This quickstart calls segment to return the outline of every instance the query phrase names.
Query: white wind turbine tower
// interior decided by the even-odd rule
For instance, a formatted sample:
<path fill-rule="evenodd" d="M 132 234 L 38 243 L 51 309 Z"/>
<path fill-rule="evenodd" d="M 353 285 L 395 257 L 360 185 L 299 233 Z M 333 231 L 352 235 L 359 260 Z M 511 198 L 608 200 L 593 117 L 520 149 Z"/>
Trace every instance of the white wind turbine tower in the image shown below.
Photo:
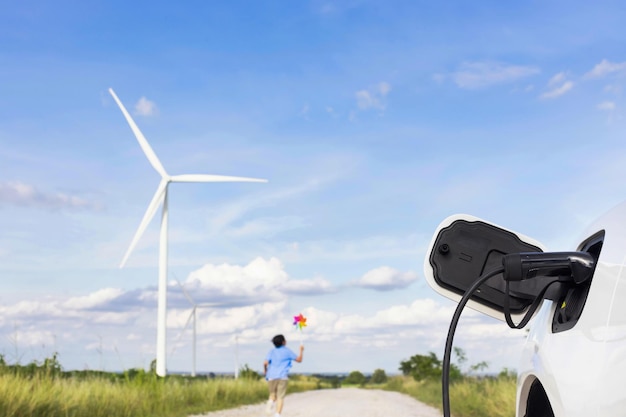
<path fill-rule="evenodd" d="M 235 371 L 234 375 L 235 379 L 238 379 L 239 371 L 239 352 L 238 335 L 235 335 L 235 345 L 236 343 L 235 352 Z"/>
<path fill-rule="evenodd" d="M 161 181 L 149 205 L 125 255 L 119 267 L 124 267 L 128 258 L 148 225 L 154 216 L 158 208 L 162 203 L 162 210 L 159 252 L 157 334 L 156 355 L 156 373 L 160 376 L 166 376 L 166 309 L 167 269 L 168 217 L 168 185 L 172 182 L 267 182 L 267 180 L 261 179 L 217 175 L 195 174 L 177 175 L 171 176 L 167 173 L 151 147 L 113 90 L 109 88 L 110 93 L 118 105 L 151 165 L 161 176 Z"/>
<path fill-rule="evenodd" d="M 180 335 L 184 333 L 188 326 L 191 320 L 193 320 L 193 341 L 192 352 L 193 364 L 191 376 L 194 377 L 196 376 L 196 338 L 197 333 L 196 324 L 196 314 L 198 308 L 209 307 L 213 307 L 219 304 L 215 303 L 196 304 L 193 299 L 185 289 L 183 285 L 178 281 L 177 281 L 183 292 L 183 293 L 192 306 L 192 309 L 183 329 Z"/>

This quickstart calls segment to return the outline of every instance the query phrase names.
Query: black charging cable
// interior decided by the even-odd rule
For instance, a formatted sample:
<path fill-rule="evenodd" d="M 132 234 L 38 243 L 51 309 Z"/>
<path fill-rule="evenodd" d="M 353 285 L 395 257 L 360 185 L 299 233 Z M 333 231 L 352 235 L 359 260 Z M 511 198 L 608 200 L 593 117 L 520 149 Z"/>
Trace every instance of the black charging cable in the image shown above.
<path fill-rule="evenodd" d="M 442 367 L 442 388 L 443 410 L 444 417 L 450 417 L 449 381 L 451 354 L 454 334 L 463 309 L 475 291 L 486 281 L 494 276 L 504 272 L 504 268 L 502 267 L 482 275 L 473 284 L 465 293 L 459 302 L 452 318 L 447 336 Z"/>
<path fill-rule="evenodd" d="M 503 310 L 506 321 L 510 328 L 520 329 L 526 326 L 545 297 L 548 290 L 554 283 L 565 283 L 569 286 L 582 284 L 590 279 L 595 268 L 596 260 L 592 255 L 586 252 L 528 252 L 524 253 L 514 253 L 505 255 L 502 260 L 504 269 L 505 291 Z M 510 309 L 510 282 L 517 282 L 532 279 L 537 277 L 554 277 L 551 281 L 547 282 L 536 297 L 519 323 L 515 324 L 512 319 Z"/>
<path fill-rule="evenodd" d="M 541 291 L 535 298 L 525 314 L 519 323 L 515 324 L 511 316 L 509 297 L 510 297 L 510 281 L 505 279 L 505 294 L 503 306 L 505 319 L 509 327 L 513 329 L 523 329 L 533 316 L 535 312 L 542 302 L 546 293 L 551 286 L 556 283 L 561 282 L 558 278 L 546 284 Z"/>
<path fill-rule="evenodd" d="M 503 266 L 480 276 L 465 293 L 458 304 L 451 321 L 446 341 L 442 370 L 442 388 L 443 410 L 444 417 L 450 417 L 449 380 L 451 356 L 454 334 L 463 309 L 474 293 L 486 281 L 502 272 L 505 282 L 504 315 L 510 328 L 520 329 L 524 327 L 532 317 L 544 298 L 549 287 L 558 282 L 564 282 L 574 285 L 579 285 L 589 280 L 592 276 L 595 268 L 596 260 L 592 255 L 586 252 L 530 252 L 509 254 L 503 257 Z M 533 302 L 520 322 L 516 325 L 512 319 L 509 305 L 510 289 L 509 285 L 510 281 L 521 281 L 538 277 L 556 277 L 546 284 L 535 298 Z"/>

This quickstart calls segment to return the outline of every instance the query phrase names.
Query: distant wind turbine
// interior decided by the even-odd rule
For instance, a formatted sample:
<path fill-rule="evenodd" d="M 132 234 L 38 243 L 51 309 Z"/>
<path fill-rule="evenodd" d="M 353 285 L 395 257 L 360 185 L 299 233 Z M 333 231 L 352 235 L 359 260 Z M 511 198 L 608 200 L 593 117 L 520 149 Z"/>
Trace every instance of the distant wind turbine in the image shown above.
<path fill-rule="evenodd" d="M 235 341 L 236 345 L 235 352 L 235 371 L 234 375 L 235 379 L 238 379 L 239 373 L 239 350 L 238 335 L 235 335 Z"/>
<path fill-rule="evenodd" d="M 196 314 L 198 308 L 208 307 L 212 307 L 220 305 L 216 303 L 212 303 L 196 304 L 194 300 L 185 289 L 183 285 L 178 281 L 177 281 L 183 292 L 183 293 L 192 306 L 192 309 L 180 335 L 182 336 L 191 321 L 193 320 L 193 345 L 192 349 L 193 364 L 191 376 L 194 377 L 196 376 L 196 337 L 197 333 L 196 326 Z"/>
<path fill-rule="evenodd" d="M 168 185 L 172 182 L 266 182 L 268 180 L 252 178 L 215 175 L 197 174 L 177 175 L 171 176 L 167 173 L 151 147 L 113 90 L 109 87 L 109 92 L 119 107 L 151 165 L 161 176 L 161 181 L 149 205 L 125 255 L 119 267 L 123 267 L 160 205 L 162 206 L 158 276 L 158 298 L 156 360 L 156 373 L 160 376 L 166 376 L 166 302 L 167 278 L 168 218 Z"/>

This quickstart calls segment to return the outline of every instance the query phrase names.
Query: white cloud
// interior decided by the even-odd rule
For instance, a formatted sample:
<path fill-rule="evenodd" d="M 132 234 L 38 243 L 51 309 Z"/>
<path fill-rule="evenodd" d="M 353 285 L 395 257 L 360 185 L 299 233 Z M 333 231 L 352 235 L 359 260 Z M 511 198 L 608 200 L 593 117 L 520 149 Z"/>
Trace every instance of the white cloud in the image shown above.
<path fill-rule="evenodd" d="M 236 228 L 231 231 L 232 224 L 244 216 L 249 212 L 258 208 L 277 205 L 282 201 L 291 199 L 317 190 L 327 182 L 333 181 L 333 178 L 327 177 L 325 178 L 315 178 L 292 187 L 283 188 L 268 194 L 266 193 L 246 197 L 237 201 L 227 203 L 217 207 L 214 213 L 211 217 L 210 224 L 212 234 L 217 235 L 217 234 L 232 233 L 243 235 L 247 233 L 255 233 L 261 229 L 266 229 L 268 222 L 273 223 L 276 219 L 257 220 L 264 224 L 250 224 L 244 227 Z M 301 224 L 295 217 L 289 218 L 289 224 L 294 227 Z"/>
<path fill-rule="evenodd" d="M 626 62 L 618 63 L 613 63 L 605 59 L 598 63 L 600 64 L 595 65 L 593 69 L 585 75 L 585 78 L 601 78 L 613 73 L 619 73 L 623 72 L 626 73 Z"/>
<path fill-rule="evenodd" d="M 283 267 L 282 263 L 276 258 L 266 260 L 262 258 L 256 258 L 247 265 L 242 267 L 237 265 L 224 264 L 220 265 L 206 264 L 201 268 L 190 273 L 184 284 L 188 292 L 202 292 L 209 301 L 219 301 L 223 299 L 234 300 L 250 300 L 246 303 L 261 302 L 265 300 L 275 300 L 283 296 L 276 290 L 288 281 L 288 276 Z"/>
<path fill-rule="evenodd" d="M 380 84 L 379 82 L 378 89 L 379 93 L 383 96 L 386 96 L 391 90 L 391 86 L 389 83 L 385 82 L 381 82 Z"/>
<path fill-rule="evenodd" d="M 157 108 L 155 103 L 151 101 L 144 97 L 141 97 L 135 106 L 135 114 L 143 116 L 154 116 L 157 112 Z"/>
<path fill-rule="evenodd" d="M 85 309 L 92 308 L 111 301 L 123 294 L 122 289 L 110 288 L 105 288 L 81 297 L 72 297 L 62 304 L 64 308 L 73 309 Z"/>
<path fill-rule="evenodd" d="M 48 300 L 37 301 L 31 300 L 23 300 L 11 306 L 4 306 L 0 307 L 0 312 L 4 320 L 5 319 L 14 319 L 19 317 L 24 320 L 34 317 L 48 317 L 50 318 L 59 316 L 64 312 L 59 306 L 57 302 Z"/>
<path fill-rule="evenodd" d="M 548 98 L 555 98 L 560 96 L 564 94 L 573 88 L 574 84 L 573 82 L 568 80 L 567 74 L 564 72 L 560 72 L 556 74 L 548 81 L 547 86 L 549 90 L 541 95 L 541 98 L 545 99 Z"/>
<path fill-rule="evenodd" d="M 511 82 L 539 73 L 540 71 L 537 67 L 529 66 L 521 66 L 490 62 L 464 62 L 456 73 L 450 75 L 458 87 L 466 89 L 478 89 Z"/>
<path fill-rule="evenodd" d="M 98 324 L 119 325 L 131 325 L 131 319 L 135 317 L 135 314 L 131 314 L 127 312 L 98 312 L 93 314 L 91 318 L 92 323 Z"/>
<path fill-rule="evenodd" d="M 307 317 L 307 331 L 317 339 L 322 338 L 331 339 L 344 342 L 357 338 L 361 341 L 379 336 L 387 336 L 391 335 L 395 338 L 401 339 L 400 334 L 412 338 L 416 333 L 423 334 L 430 334 L 432 329 L 445 329 L 453 314 L 453 308 L 444 306 L 431 299 L 419 299 L 408 305 L 396 305 L 379 311 L 375 311 L 369 316 L 364 316 L 359 314 L 339 313 L 312 308 L 308 308 L 303 311 L 304 316 Z M 467 311 L 468 316 L 474 316 L 478 313 Z M 393 342 L 398 344 L 398 339 Z"/>
<path fill-rule="evenodd" d="M 224 310 L 219 310 L 209 311 L 203 315 L 203 319 L 198 327 L 199 333 L 218 334 L 229 334 L 247 329 L 266 326 L 275 322 L 278 320 L 286 325 L 289 325 L 289 320 L 284 311 L 285 307 L 285 302 L 279 302 L 277 303 L 265 303 Z"/>
<path fill-rule="evenodd" d="M 18 340 L 19 344 L 25 346 L 34 347 L 49 346 L 53 346 L 55 341 L 55 337 L 54 333 L 49 330 L 26 329 L 19 332 Z"/>
<path fill-rule="evenodd" d="M 369 271 L 359 279 L 354 281 L 353 285 L 364 288 L 373 289 L 379 291 L 386 291 L 401 288 L 405 288 L 418 279 L 417 274 L 411 271 L 404 273 L 387 266 L 383 266 Z"/>
<path fill-rule="evenodd" d="M 387 107 L 384 101 L 385 98 L 391 90 L 391 85 L 386 82 L 381 82 L 375 87 L 368 90 L 360 90 L 355 93 L 358 108 L 362 110 L 374 109 L 383 110 Z"/>
<path fill-rule="evenodd" d="M 553 99 L 559 97 L 563 95 L 572 89 L 574 85 L 574 83 L 570 81 L 567 81 L 560 86 L 553 89 L 544 93 L 540 96 L 543 99 Z"/>
<path fill-rule="evenodd" d="M 31 300 L 20 301 L 13 305 L 4 306 L 0 307 L 0 314 L 4 320 L 28 323 L 34 321 L 42 323 L 50 323 L 55 322 L 80 326 L 90 323 L 125 324 L 137 317 L 137 311 L 132 304 L 123 311 L 117 308 L 111 308 L 106 304 L 117 297 L 112 294 L 122 294 L 119 290 L 103 289 L 84 297 L 70 298 L 66 301 L 55 299 Z M 94 307 L 102 307 L 95 310 Z"/>
<path fill-rule="evenodd" d="M 250 305 L 268 302 L 279 302 L 285 300 L 289 294 L 306 295 L 316 295 L 336 292 L 337 290 L 328 280 L 318 277 L 311 279 L 296 280 L 290 279 L 281 262 L 276 258 L 265 259 L 258 257 L 245 266 L 225 264 L 218 265 L 206 264 L 201 268 L 191 272 L 183 284 L 184 288 L 193 298 L 196 303 L 215 303 L 224 307 Z M 172 301 L 181 306 L 182 294 L 171 290 Z"/>
<path fill-rule="evenodd" d="M 606 101 L 597 105 L 598 110 L 611 111 L 615 110 L 616 106 L 615 102 L 607 101 Z"/>
<path fill-rule="evenodd" d="M 355 94 L 357 101 L 357 106 L 361 109 L 368 109 L 372 107 L 380 108 L 381 106 L 378 100 L 373 95 L 373 94 L 366 90 L 359 90 Z"/>
<path fill-rule="evenodd" d="M 611 85 L 606 85 L 603 90 L 605 92 L 618 95 L 619 94 L 620 94 L 622 90 L 622 86 L 621 85 L 609 84 Z"/>
<path fill-rule="evenodd" d="M 478 340 L 488 338 L 494 339 L 507 338 L 520 338 L 520 332 L 516 329 L 512 329 L 502 323 L 498 322 L 485 323 L 485 322 L 478 321 L 472 323 L 463 330 L 465 338 L 469 338 Z"/>
<path fill-rule="evenodd" d="M 316 295 L 336 292 L 337 290 L 332 284 L 331 282 L 323 278 L 318 277 L 310 280 L 290 280 L 281 286 L 280 288 L 285 294 L 302 295 Z"/>
<path fill-rule="evenodd" d="M 448 323 L 452 316 L 452 312 L 451 308 L 444 307 L 438 303 L 431 299 L 421 299 L 415 301 L 409 305 L 403 305 L 393 306 L 385 310 L 381 310 L 374 315 L 371 321 L 373 326 L 380 328 L 385 328 L 391 326 L 427 325 L 432 326 L 437 326 L 442 323 Z"/>
<path fill-rule="evenodd" d="M 446 76 L 445 74 L 437 73 L 432 75 L 432 80 L 439 84 L 440 84 L 444 82 L 446 78 Z"/>
<path fill-rule="evenodd" d="M 554 85 L 560 84 L 565 81 L 566 76 L 565 72 L 560 72 L 552 77 L 549 81 L 548 84 L 548 86 L 556 86 Z"/>
<path fill-rule="evenodd" d="M 38 190 L 35 186 L 18 181 L 0 182 L 0 204 L 5 203 L 20 206 L 25 206 L 49 209 L 90 210 L 100 210 L 103 206 L 98 203 L 92 202 L 80 197 L 63 193 L 48 193 Z"/>
<path fill-rule="evenodd" d="M 237 338 L 243 357 L 252 357 L 250 351 L 269 348 L 269 340 L 274 334 L 283 333 L 293 345 L 302 338 L 311 349 L 321 349 L 329 344 L 344 349 L 358 348 L 360 358 L 381 350 L 394 351 L 409 343 L 419 352 L 428 348 L 439 349 L 454 309 L 451 303 L 441 303 L 431 299 L 418 299 L 408 304 L 393 305 L 367 314 L 330 311 L 308 306 L 295 309 L 285 297 L 278 301 L 265 300 L 251 305 L 229 308 L 198 308 L 197 313 L 198 348 L 201 355 L 212 355 L 215 349 L 222 349 L 220 364 L 226 360 Z M 147 366 L 154 355 L 154 336 L 156 316 L 156 302 L 152 308 L 140 309 L 133 314 L 110 311 L 92 311 L 87 308 L 103 300 L 113 299 L 119 290 L 103 289 L 82 297 L 75 297 L 62 301 L 33 301 L 20 303 L 20 312 L 35 311 L 54 314 L 57 318 L 45 322 L 38 316 L 29 315 L 21 316 L 18 328 L 13 330 L 7 325 L 0 327 L 5 337 L 14 337 L 21 351 L 29 351 L 43 344 L 55 346 L 55 350 L 61 352 L 61 360 L 66 364 L 68 352 L 78 357 L 69 361 L 71 369 L 80 369 L 83 362 L 82 355 L 91 357 L 91 362 L 97 364 L 115 357 L 116 367 Z M 457 333 L 464 349 L 474 358 L 473 351 L 481 352 L 480 344 L 485 342 L 485 334 L 492 339 L 506 337 L 505 345 L 515 342 L 504 324 L 489 322 L 481 315 L 468 309 Z M 190 333 L 181 333 L 190 313 L 190 308 L 176 308 L 170 304 L 168 308 L 168 343 L 170 368 L 176 359 L 180 365 L 184 353 L 172 354 L 190 348 Z M 245 266 L 231 269 L 241 279 L 234 281 L 247 288 L 258 287 L 255 277 L 276 284 L 284 280 L 276 273 L 283 268 L 270 260 L 257 261 Z M 320 278 L 295 282 L 292 288 L 317 287 L 328 288 L 328 282 Z M 307 326 L 301 333 L 294 330 L 293 316 L 300 313 L 307 317 Z M 0 308 L 0 316 L 6 318 L 6 308 Z M 217 370 L 218 366 L 212 360 L 209 369 Z M 16 318 L 18 309 L 12 309 L 14 313 L 7 318 Z M 333 364 L 339 372 L 345 364 Z M 256 281 L 246 285 L 244 279 Z M 87 309 L 73 311 L 73 307 Z M 230 268 L 221 268 L 222 273 Z M 352 362 L 346 366 L 356 366 Z"/>

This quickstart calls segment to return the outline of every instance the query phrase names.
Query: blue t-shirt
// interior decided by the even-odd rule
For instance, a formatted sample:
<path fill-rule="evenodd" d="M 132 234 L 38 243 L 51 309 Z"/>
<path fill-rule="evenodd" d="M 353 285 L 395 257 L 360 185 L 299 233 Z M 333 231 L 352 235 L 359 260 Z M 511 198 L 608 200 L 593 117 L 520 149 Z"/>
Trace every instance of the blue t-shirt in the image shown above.
<path fill-rule="evenodd" d="M 288 379 L 288 373 L 292 365 L 292 360 L 296 359 L 297 355 L 287 347 L 281 346 L 282 347 L 275 348 L 269 351 L 266 358 L 269 364 L 266 375 L 266 380 L 283 379 Z"/>

